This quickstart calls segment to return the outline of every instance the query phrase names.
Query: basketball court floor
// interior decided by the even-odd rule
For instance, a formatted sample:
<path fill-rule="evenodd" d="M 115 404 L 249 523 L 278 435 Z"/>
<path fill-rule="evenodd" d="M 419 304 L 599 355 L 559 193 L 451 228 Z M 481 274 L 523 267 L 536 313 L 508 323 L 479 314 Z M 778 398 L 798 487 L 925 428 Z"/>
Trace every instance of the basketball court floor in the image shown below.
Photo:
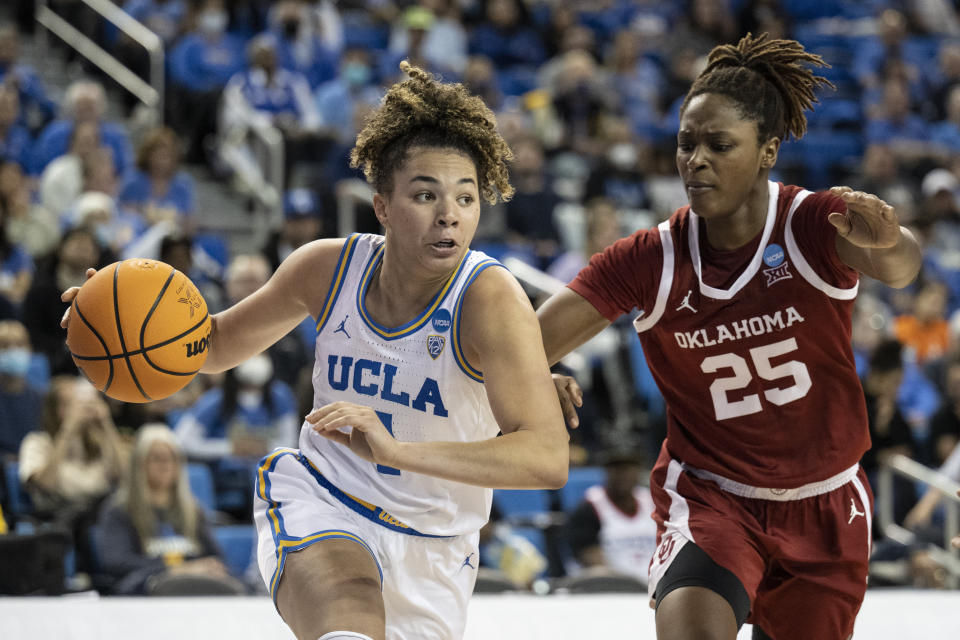
<path fill-rule="evenodd" d="M 81 595 L 55 598 L 0 598 L 0 638 L 7 640 L 166 640 L 173 638 L 215 640 L 289 640 L 293 638 L 274 611 L 272 603 L 267 597 L 191 598 L 103 598 Z M 611 638 L 629 640 L 655 640 L 653 616 L 644 599 L 633 595 L 536 596 L 532 595 L 476 595 L 471 602 L 465 640 L 576 640 L 583 638 Z M 960 591 L 877 590 L 868 592 L 854 637 L 861 640 L 957 640 L 960 636 Z M 738 639 L 750 639 L 750 628 L 745 626 Z"/>

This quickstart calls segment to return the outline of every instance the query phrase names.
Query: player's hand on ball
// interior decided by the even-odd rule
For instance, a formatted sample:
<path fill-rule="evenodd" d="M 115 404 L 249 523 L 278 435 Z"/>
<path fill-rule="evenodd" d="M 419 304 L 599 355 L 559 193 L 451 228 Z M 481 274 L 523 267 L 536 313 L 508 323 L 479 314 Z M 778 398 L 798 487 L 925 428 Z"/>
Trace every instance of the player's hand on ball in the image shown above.
<path fill-rule="evenodd" d="M 579 419 L 575 408 L 582 406 L 582 391 L 578 383 L 573 377 L 559 374 L 553 374 L 552 376 L 558 395 L 564 417 L 570 428 L 577 428 L 579 425 Z"/>
<path fill-rule="evenodd" d="M 306 418 L 316 432 L 325 437 L 347 447 L 356 455 L 367 461 L 387 466 L 392 466 L 398 452 L 399 444 L 386 428 L 374 410 L 369 407 L 344 401 L 339 401 L 324 406 L 308 414 Z M 348 431 L 342 430 L 353 427 Z"/>
<path fill-rule="evenodd" d="M 900 238 L 900 227 L 898 217 L 894 208 L 876 196 L 844 186 L 835 186 L 830 188 L 830 193 L 842 199 L 847 204 L 847 211 L 842 213 L 829 213 L 828 220 L 837 230 L 838 234 L 852 244 L 864 248 L 889 248 L 895 246 Z"/>
<path fill-rule="evenodd" d="M 68 289 L 61 294 L 61 301 L 68 303 L 68 306 L 61 319 L 60 326 L 65 329 L 68 327 L 69 322 L 71 305 L 70 304 L 78 294 L 80 290 L 79 286 L 69 287 Z M 85 273 L 88 280 L 94 276 L 97 272 L 97 270 L 93 268 L 88 268 Z"/>

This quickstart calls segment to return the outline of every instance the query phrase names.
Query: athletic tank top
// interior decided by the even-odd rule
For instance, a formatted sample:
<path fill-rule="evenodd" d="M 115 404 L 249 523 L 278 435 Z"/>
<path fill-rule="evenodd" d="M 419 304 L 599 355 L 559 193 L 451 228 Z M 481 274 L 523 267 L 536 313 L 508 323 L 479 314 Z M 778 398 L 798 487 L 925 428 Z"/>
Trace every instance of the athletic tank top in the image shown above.
<path fill-rule="evenodd" d="M 373 408 L 392 435 L 401 441 L 478 441 L 496 436 L 499 430 L 488 403 L 482 374 L 464 358 L 459 340 L 460 315 L 463 297 L 472 281 L 488 266 L 503 266 L 479 251 L 468 251 L 450 279 L 417 317 L 400 327 L 385 327 L 376 323 L 365 310 L 365 294 L 383 257 L 384 237 L 357 233 L 345 241 L 328 295 L 317 320 L 316 359 L 313 373 L 314 409 L 341 399 Z M 305 422 L 301 430 L 300 449 L 312 466 L 336 489 L 376 510 L 385 525 L 429 535 L 457 535 L 477 531 L 488 520 L 492 490 L 366 462 L 353 454 L 350 450 L 319 435 Z"/>

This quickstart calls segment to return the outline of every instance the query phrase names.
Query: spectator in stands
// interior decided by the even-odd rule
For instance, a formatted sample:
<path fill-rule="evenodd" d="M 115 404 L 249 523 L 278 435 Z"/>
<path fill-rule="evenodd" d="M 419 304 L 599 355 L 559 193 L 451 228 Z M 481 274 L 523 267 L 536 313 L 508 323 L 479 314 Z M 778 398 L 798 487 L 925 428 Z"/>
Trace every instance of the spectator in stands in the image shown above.
<path fill-rule="evenodd" d="M 203 0 L 196 15 L 195 27 L 187 32 L 169 52 L 170 95 L 167 101 L 169 123 L 191 145 L 185 155 L 190 162 L 202 162 L 206 157 L 205 138 L 216 131 L 217 109 L 223 88 L 232 76 L 244 68 L 244 41 L 235 34 L 227 32 L 229 18 L 223 0 Z"/>
<path fill-rule="evenodd" d="M 878 491 L 877 473 L 883 461 L 895 454 L 902 454 L 912 458 L 917 458 L 917 448 L 913 434 L 897 403 L 897 392 L 903 378 L 902 344 L 895 340 L 886 340 L 877 346 L 870 358 L 869 368 L 863 382 L 872 447 L 863 456 L 861 464 L 867 473 L 875 495 Z M 916 501 L 912 482 L 897 477 L 894 484 L 894 519 L 900 524 L 906 514 Z"/>
<path fill-rule="evenodd" d="M 642 453 L 622 450 L 608 452 L 604 457 L 606 483 L 588 488 L 582 501 L 568 517 L 566 529 L 570 547 L 579 569 L 570 573 L 606 571 L 629 575 L 647 584 L 648 568 L 657 544 L 656 524 L 651 517 L 654 507 L 649 487 L 640 484 L 644 469 Z"/>
<path fill-rule="evenodd" d="M 29 338 L 26 327 L 17 320 L 2 320 L 0 324 L 0 463 L 6 458 L 16 458 L 23 438 L 29 433 L 39 429 L 43 399 L 42 390 L 34 386 L 27 377 L 32 355 Z"/>
<path fill-rule="evenodd" d="M 20 246 L 34 259 L 47 254 L 56 247 L 60 239 L 60 226 L 56 216 L 40 204 L 32 201 L 29 177 L 24 175 L 20 165 L 10 162 L 0 165 L 0 216 L 5 222 L 5 231 L 8 239 L 13 243 Z"/>
<path fill-rule="evenodd" d="M 606 147 L 603 155 L 593 166 L 585 187 L 585 199 L 596 197 L 604 197 L 613 201 L 619 210 L 626 212 L 647 209 L 649 205 L 645 187 L 646 167 L 650 155 L 643 143 L 637 139 L 626 120 L 619 118 L 608 118 L 605 125 L 604 140 Z"/>
<path fill-rule="evenodd" d="M 473 95 L 477 95 L 495 112 L 499 111 L 503 104 L 503 90 L 499 85 L 497 72 L 490 60 L 482 56 L 470 56 L 467 61 L 461 81 Z"/>
<path fill-rule="evenodd" d="M 34 148 L 32 172 L 39 174 L 56 158 L 68 153 L 73 132 L 76 126 L 82 123 L 99 123 L 100 144 L 110 148 L 113 154 L 113 165 L 117 174 L 123 174 L 132 164 L 133 153 L 129 138 L 122 125 L 104 120 L 106 109 L 106 95 L 102 85 L 98 82 L 87 80 L 79 80 L 72 83 L 66 90 L 63 107 L 63 117 L 52 122 L 45 127 L 37 139 Z"/>
<path fill-rule="evenodd" d="M 288 385 L 274 378 L 271 360 L 267 354 L 260 354 L 224 373 L 222 384 L 204 393 L 178 420 L 175 427 L 177 436 L 190 459 L 208 463 L 214 472 L 219 509 L 245 521 L 250 520 L 249 482 L 259 459 L 275 448 L 296 446 L 300 424 L 300 414 L 294 394 Z"/>
<path fill-rule="evenodd" d="M 516 190 L 513 198 L 505 204 L 507 240 L 514 245 L 529 248 L 536 260 L 535 266 L 544 270 L 561 250 L 561 240 L 554 216 L 561 199 L 550 186 L 545 167 L 544 151 L 539 141 L 531 136 L 513 142 L 515 160 L 512 166 L 513 182 Z"/>
<path fill-rule="evenodd" d="M 113 255 L 101 250 L 92 231 L 84 226 L 66 230 L 58 249 L 39 263 L 37 274 L 23 304 L 22 317 L 24 323 L 29 329 L 34 347 L 38 352 L 46 354 L 53 375 L 66 373 L 77 375 L 77 370 L 66 347 L 64 333 L 59 323 L 66 306 L 60 301 L 60 293 L 70 287 L 82 285 L 86 280 L 85 271 L 92 265 L 103 266 L 116 260 Z"/>
<path fill-rule="evenodd" d="M 120 491 L 107 502 L 99 516 L 97 543 L 99 559 L 104 572 L 113 579 L 111 593 L 119 595 L 149 595 L 165 580 L 174 576 L 196 576 L 199 582 L 206 580 L 232 582 L 221 557 L 221 552 L 213 537 L 205 512 L 195 500 L 188 484 L 184 454 L 174 435 L 165 424 L 146 424 L 138 430 L 130 467 Z"/>
<path fill-rule="evenodd" d="M 109 148 L 100 146 L 100 125 L 96 122 L 77 123 L 71 135 L 68 153 L 53 159 L 40 175 L 39 190 L 40 200 L 44 207 L 58 217 L 64 215 L 70 206 L 83 191 L 83 179 L 84 165 L 95 151 L 110 152 Z"/>
<path fill-rule="evenodd" d="M 32 282 L 34 270 L 34 264 L 31 256 L 24 248 L 10 239 L 7 234 L 10 211 L 6 209 L 0 212 L 0 297 L 13 308 L 19 317 L 20 307 Z"/>
<path fill-rule="evenodd" d="M 934 466 L 941 466 L 960 440 L 960 355 L 954 354 L 944 364 L 942 371 L 943 400 L 940 407 L 930 420 L 927 439 L 929 446 L 929 463 Z"/>
<path fill-rule="evenodd" d="M 125 249 L 141 235 L 147 228 L 145 221 L 136 213 L 118 207 L 113 195 L 96 189 L 91 189 L 86 191 L 77 199 L 68 212 L 66 218 L 67 225 L 72 227 L 79 226 L 87 227 L 94 233 L 101 250 L 123 257 L 133 257 L 123 255 Z M 103 170 L 103 165 L 98 166 L 94 163 L 92 171 Z"/>
<path fill-rule="evenodd" d="M 0 83 L 0 162 L 15 162 L 20 165 L 22 169 L 27 170 L 29 166 L 32 141 L 28 130 L 19 122 L 20 100 L 17 92 L 14 87 Z"/>
<path fill-rule="evenodd" d="M 916 62 L 929 63 L 929 57 L 917 43 L 909 37 L 907 18 L 900 11 L 890 8 L 881 12 L 877 19 L 878 36 L 858 43 L 854 50 L 854 56 L 850 70 L 862 88 L 868 90 L 879 88 L 888 76 L 889 66 L 898 63 L 902 64 L 905 72 L 909 77 L 909 82 L 913 82 L 921 76 Z"/>
<path fill-rule="evenodd" d="M 563 136 L 561 147 L 588 156 L 596 156 L 601 150 L 600 136 L 605 118 L 616 109 L 616 95 L 605 80 L 592 56 L 585 51 L 577 49 L 562 54 L 559 70 L 550 89 L 553 108 L 562 124 Z"/>
<path fill-rule="evenodd" d="M 281 196 L 272 184 L 267 184 L 248 142 L 249 132 L 274 127 L 282 134 L 284 143 L 285 175 L 288 184 L 298 163 L 314 158 L 317 154 L 317 137 L 320 127 L 320 116 L 312 99 L 308 82 L 302 74 L 277 67 L 276 38 L 267 33 L 254 38 L 248 46 L 249 68 L 233 76 L 224 91 L 220 136 L 220 157 L 234 172 L 236 185 L 244 194 L 259 199 L 266 207 L 273 207 Z"/>
<path fill-rule="evenodd" d="M 19 61 L 19 33 L 15 25 L 8 23 L 0 24 L 0 83 L 15 88 L 19 95 L 20 113 L 20 124 L 24 125 L 34 135 L 54 117 L 56 109 L 54 102 L 49 98 L 41 80 L 32 67 Z"/>
<path fill-rule="evenodd" d="M 678 50 L 690 51 L 695 57 L 704 57 L 716 46 L 734 41 L 737 34 L 737 28 L 728 4 L 707 0 L 693 0 L 688 11 L 682 14 L 678 23 L 671 31 L 668 54 L 672 57 Z"/>
<path fill-rule="evenodd" d="M 582 247 L 572 248 L 554 260 L 547 272 L 564 283 L 571 282 L 578 272 L 587 265 L 590 258 L 623 237 L 625 230 L 622 225 L 616 207 L 612 201 L 603 197 L 595 197 L 587 200 L 583 214 L 585 230 L 583 234 L 585 238 Z"/>
<path fill-rule="evenodd" d="M 431 69 L 446 70 L 457 76 L 463 74 L 467 64 L 467 53 L 468 37 L 462 21 L 460 3 L 455 0 L 421 0 L 418 4 L 408 8 L 404 16 L 405 28 L 394 27 L 388 47 L 389 51 L 396 53 L 403 53 L 411 51 L 411 40 L 417 35 L 410 31 L 410 24 L 416 14 L 409 11 L 418 8 L 430 13 L 431 18 L 419 49 L 420 53 Z M 397 68 L 395 64 L 390 73 Z"/>
<path fill-rule="evenodd" d="M 852 180 L 860 187 L 876 195 L 896 208 L 902 219 L 911 222 L 915 220 L 917 207 L 915 186 L 905 177 L 905 172 L 900 170 L 898 159 L 887 146 L 879 144 L 870 144 L 865 149 L 861 160 L 859 174 Z"/>
<path fill-rule="evenodd" d="M 444 44 L 452 48 L 447 51 L 438 48 L 428 49 L 428 44 L 436 22 L 436 17 L 431 9 L 417 4 L 408 7 L 400 14 L 394 24 L 393 31 L 388 49 L 379 56 L 379 75 L 384 85 L 391 83 L 396 79 L 399 62 L 405 60 L 420 67 L 445 76 L 459 76 L 459 72 L 453 70 L 449 62 L 460 64 L 461 73 L 466 56 L 466 34 L 463 32 L 463 40 L 456 40 Z"/>
<path fill-rule="evenodd" d="M 281 227 L 272 233 L 261 251 L 269 262 L 271 270 L 275 270 L 284 259 L 297 248 L 320 237 L 323 230 L 323 221 L 320 203 L 315 193 L 308 189 L 299 188 L 288 191 L 284 199 L 284 219 Z"/>
<path fill-rule="evenodd" d="M 940 46 L 938 53 L 938 62 L 936 70 L 932 74 L 930 94 L 929 100 L 934 119 L 957 121 L 951 117 L 950 96 L 960 84 L 960 43 L 945 41 Z"/>
<path fill-rule="evenodd" d="M 907 85 L 897 78 L 889 78 L 882 84 L 882 99 L 875 116 L 868 121 L 865 128 L 865 139 L 868 144 L 886 144 L 897 155 L 901 162 L 911 164 L 933 153 L 929 145 L 931 130 L 930 124 L 912 110 L 912 104 Z"/>
<path fill-rule="evenodd" d="M 354 127 L 356 106 L 360 104 L 372 106 L 378 105 L 384 91 L 376 84 L 369 50 L 357 47 L 346 48 L 341 58 L 337 77 L 319 86 L 314 93 L 314 98 L 323 131 L 341 144 L 352 144 L 358 130 Z"/>
<path fill-rule="evenodd" d="M 180 156 L 180 143 L 176 133 L 168 127 L 161 127 L 148 132 L 144 138 L 137 153 L 135 168 L 125 177 L 119 191 L 118 202 L 122 208 L 137 211 L 150 225 L 164 220 L 174 223 L 181 232 L 190 233 L 193 227 L 194 201 L 194 183 L 189 174 L 179 168 Z"/>
<path fill-rule="evenodd" d="M 662 98 L 661 91 L 664 84 L 664 70 L 655 58 L 643 54 L 643 38 L 639 37 L 634 29 L 624 28 L 616 33 L 605 62 L 605 66 L 612 75 L 612 84 L 616 87 L 620 100 L 621 110 L 628 119 L 633 129 L 648 137 L 654 136 L 662 113 Z"/>
<path fill-rule="evenodd" d="M 311 13 L 309 5 L 304 0 L 282 0 L 273 5 L 270 19 L 271 25 L 270 32 L 275 36 L 277 60 L 281 68 L 303 74 L 312 89 L 335 77 L 339 55 L 338 51 L 327 47 L 313 28 L 311 22 Z"/>
<path fill-rule="evenodd" d="M 945 284 L 936 280 L 927 280 L 919 289 L 913 298 L 912 313 L 899 316 L 894 320 L 894 335 L 904 346 L 912 351 L 915 361 L 921 365 L 930 360 L 942 357 L 947 350 L 949 339 L 948 323 L 946 318 L 948 289 Z"/>
<path fill-rule="evenodd" d="M 270 357 L 276 379 L 285 383 L 295 391 L 299 406 L 303 407 L 302 414 L 309 410 L 312 399 L 312 387 L 311 378 L 316 330 L 314 320 L 308 316 L 298 327 L 269 348 L 266 352 Z M 265 284 L 273 272 L 264 254 L 241 254 L 234 257 L 226 269 L 225 286 L 228 305 L 233 305 L 247 297 Z"/>
<path fill-rule="evenodd" d="M 533 23 L 525 3 L 520 0 L 487 0 L 478 4 L 483 10 L 483 15 L 470 32 L 468 50 L 471 55 L 482 55 L 492 60 L 498 69 L 506 69 L 516 66 L 539 66 L 546 58 L 545 47 L 537 31 L 531 27 Z"/>
<path fill-rule="evenodd" d="M 77 571 L 89 572 L 92 567 L 89 551 L 89 526 L 95 521 L 96 511 L 101 501 L 113 488 L 126 467 L 125 451 L 104 397 L 84 379 L 74 378 L 52 384 L 49 394 L 56 394 L 60 409 L 43 431 L 30 433 L 23 439 L 19 453 L 19 479 L 32 500 L 38 518 L 72 533 L 77 556 Z"/>

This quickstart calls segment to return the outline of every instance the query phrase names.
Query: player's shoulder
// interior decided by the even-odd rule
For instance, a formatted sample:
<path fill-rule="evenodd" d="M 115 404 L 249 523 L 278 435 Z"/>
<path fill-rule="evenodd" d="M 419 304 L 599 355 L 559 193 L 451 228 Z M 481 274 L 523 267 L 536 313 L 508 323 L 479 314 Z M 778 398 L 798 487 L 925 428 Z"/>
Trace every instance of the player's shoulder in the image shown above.
<path fill-rule="evenodd" d="M 820 214 L 845 211 L 846 207 L 844 201 L 829 191 L 811 191 L 796 185 L 780 185 L 779 204 L 781 210 L 787 212 L 794 209 L 796 217 L 812 214 Z"/>

